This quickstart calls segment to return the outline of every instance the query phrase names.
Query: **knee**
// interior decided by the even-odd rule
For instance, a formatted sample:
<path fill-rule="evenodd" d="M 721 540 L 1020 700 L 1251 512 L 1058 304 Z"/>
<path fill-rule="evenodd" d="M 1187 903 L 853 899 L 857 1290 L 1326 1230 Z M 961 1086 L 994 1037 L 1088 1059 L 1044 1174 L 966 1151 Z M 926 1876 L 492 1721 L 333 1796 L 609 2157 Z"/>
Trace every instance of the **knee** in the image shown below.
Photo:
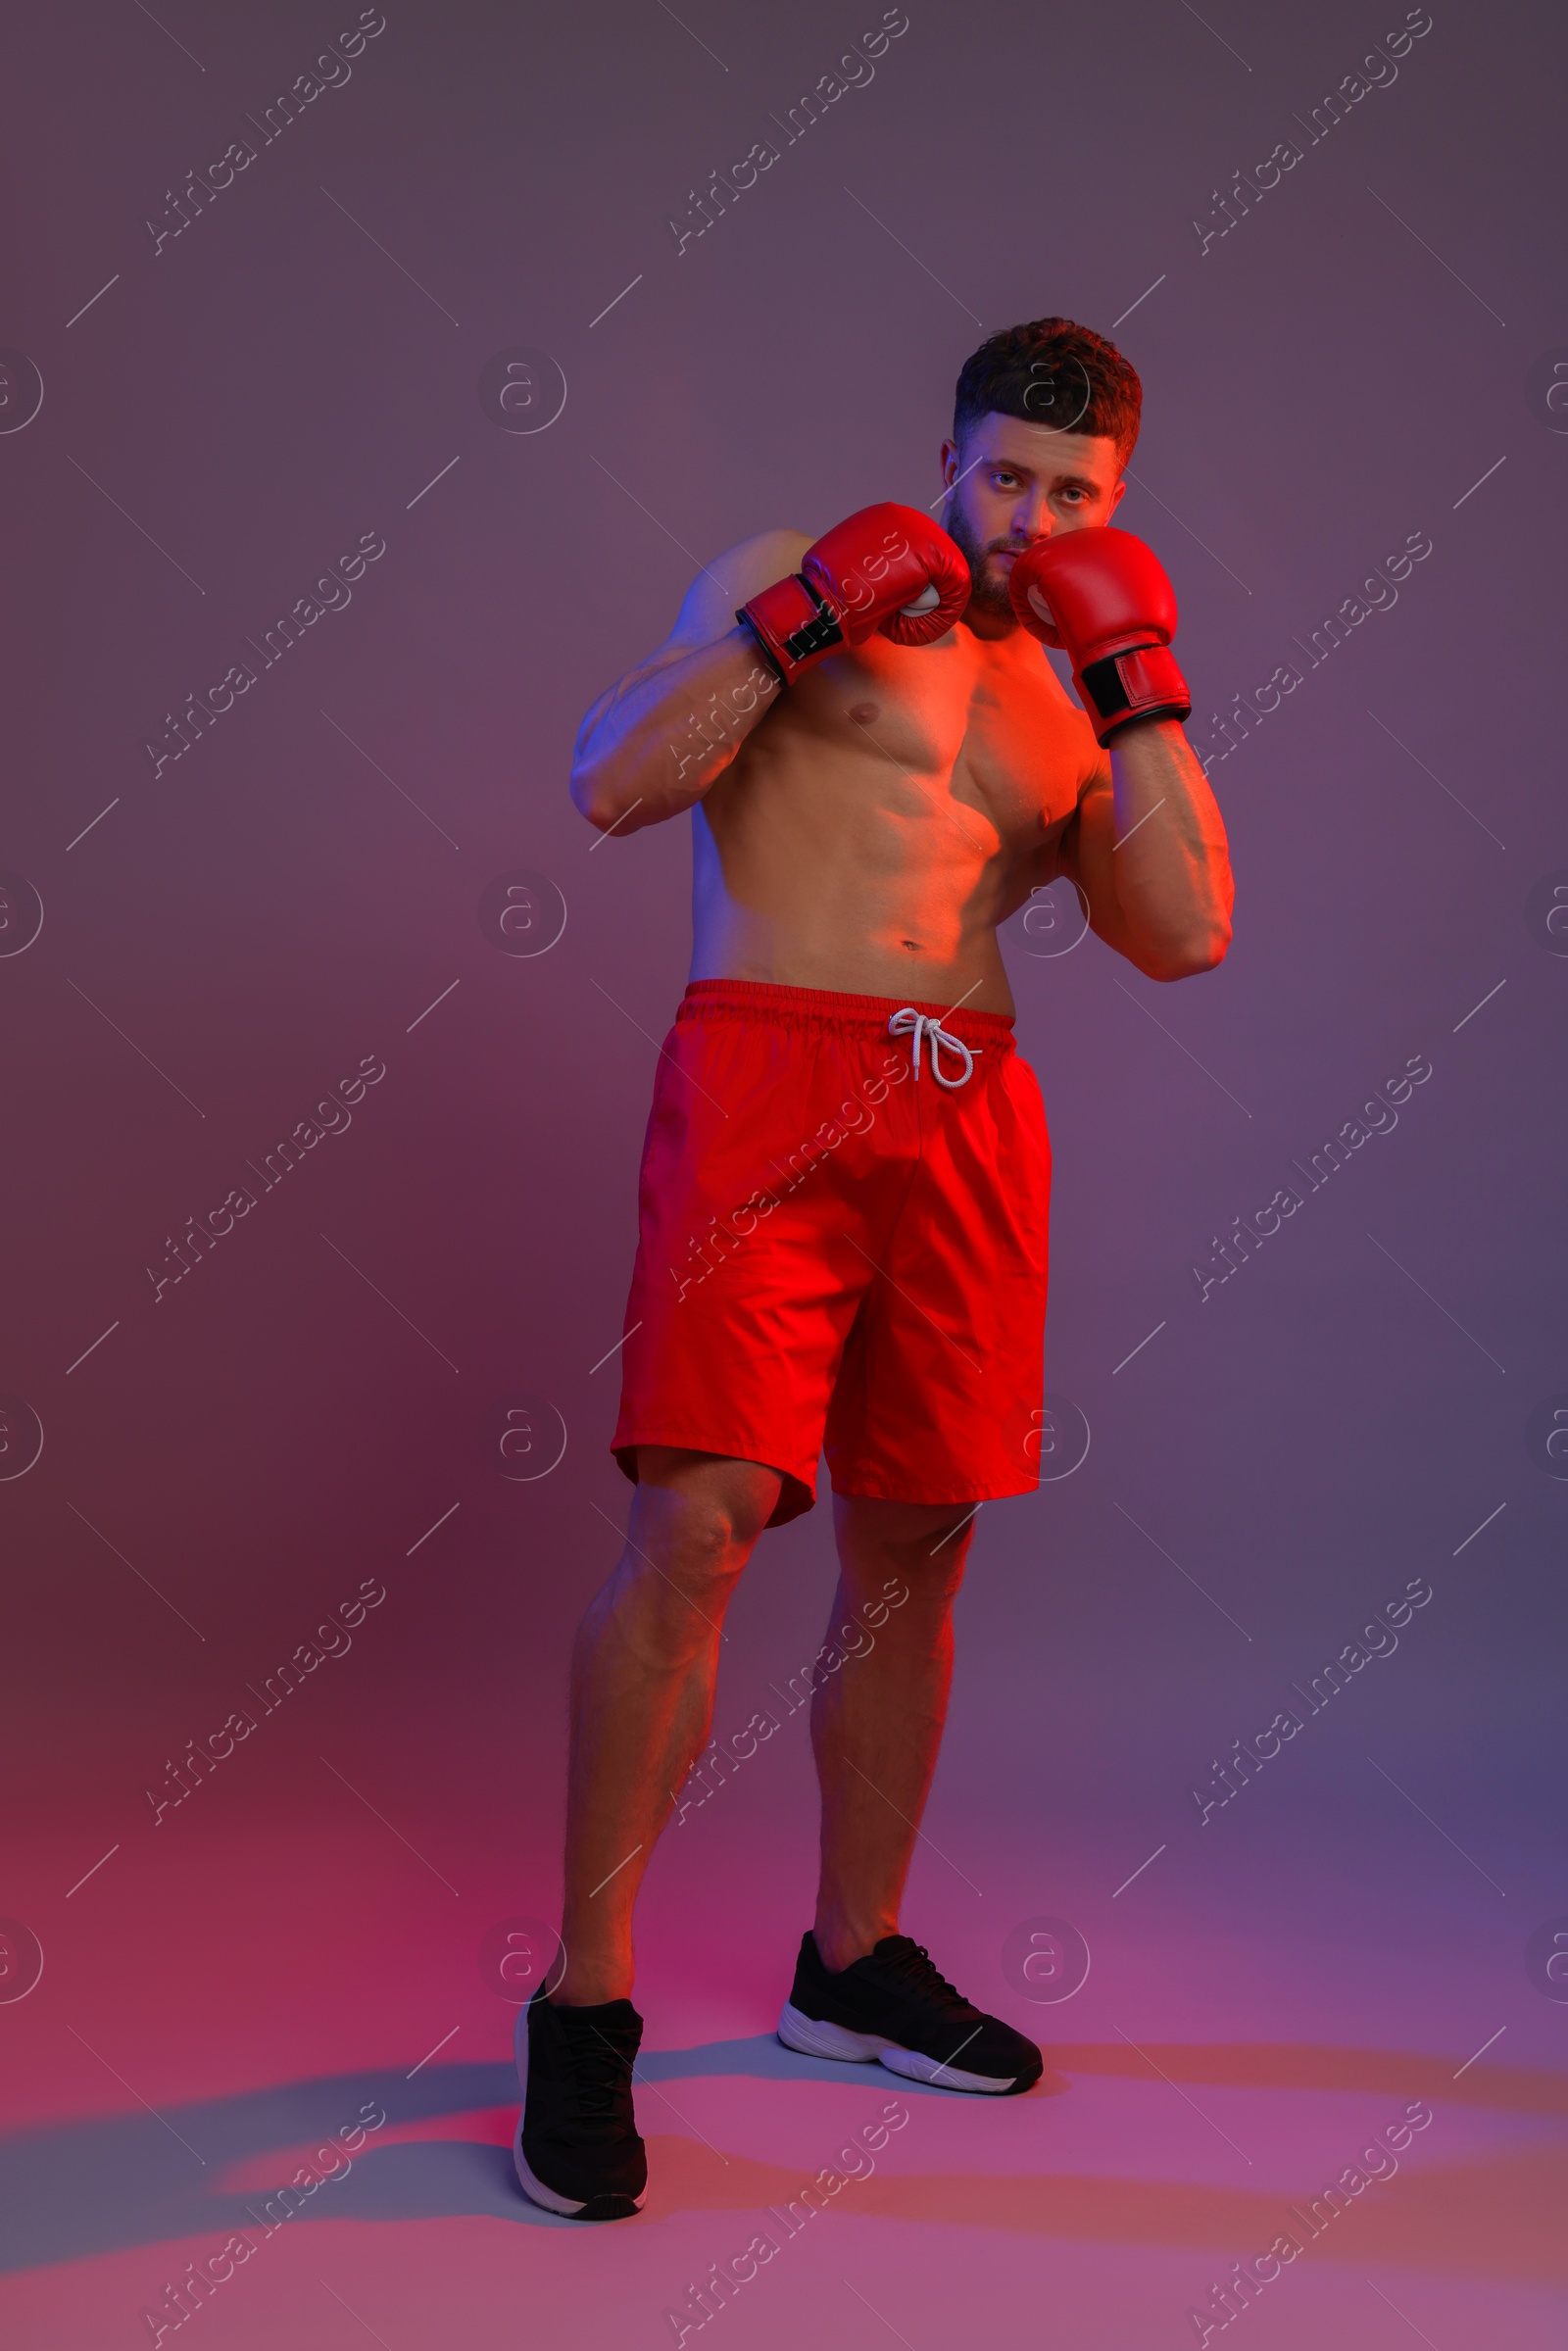
<path fill-rule="evenodd" d="M 770 1516 L 782 1486 L 779 1474 L 756 1463 L 647 1446 L 639 1448 L 639 1478 L 631 1535 L 641 1549 L 666 1564 L 665 1554 L 696 1576 L 722 1582 L 738 1573 Z"/>
<path fill-rule="evenodd" d="M 747 1548 L 725 1518 L 686 1520 L 675 1543 L 649 1543 L 634 1535 L 616 1573 L 589 1613 L 600 1621 L 586 1628 L 590 1640 L 612 1623 L 615 1634 L 649 1668 L 662 1673 L 684 1665 L 717 1641 L 732 1593 L 746 1560 Z"/>
<path fill-rule="evenodd" d="M 846 1566 L 855 1565 L 854 1581 L 898 1607 L 911 1600 L 918 1606 L 940 1608 L 951 1603 L 961 1584 L 973 1530 L 973 1506 L 957 1505 L 880 1505 L 856 1508 L 841 1546 Z"/>
<path fill-rule="evenodd" d="M 683 1486 L 647 1482 L 639 1486 L 621 1578 L 640 1589 L 644 1606 L 656 1616 L 668 1617 L 689 1630 L 694 1609 L 710 1619 L 720 1614 L 771 1511 L 778 1481 L 763 1471 L 754 1479 L 741 1476 Z"/>
<path fill-rule="evenodd" d="M 759 1531 L 744 1513 L 737 1514 L 719 1505 L 707 1504 L 686 1508 L 655 1555 L 661 1574 L 656 1580 L 673 1582 L 679 1589 L 718 1599 L 725 1597 L 745 1566 Z M 650 1574 L 654 1573 L 653 1560 L 640 1562 Z"/>

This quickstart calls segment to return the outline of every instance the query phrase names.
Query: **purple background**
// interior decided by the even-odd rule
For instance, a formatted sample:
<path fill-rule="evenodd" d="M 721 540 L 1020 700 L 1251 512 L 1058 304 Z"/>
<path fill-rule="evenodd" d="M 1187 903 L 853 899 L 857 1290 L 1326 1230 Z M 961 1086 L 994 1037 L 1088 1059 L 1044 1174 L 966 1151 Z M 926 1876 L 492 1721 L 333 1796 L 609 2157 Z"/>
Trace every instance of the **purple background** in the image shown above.
<path fill-rule="evenodd" d="M 1454 2101 L 1342 2258 L 1315 2252 L 1246 2320 L 1259 2345 L 1401 2339 L 1386 2293 L 1445 2350 L 1489 2336 L 1533 2348 L 1559 2322 L 1562 2275 L 1531 2215 L 1561 2189 L 1564 2009 L 1531 1984 L 1527 1938 L 1561 1911 L 1562 1520 L 1541 1428 L 1566 1402 L 1560 1227 L 1562 989 L 1550 877 L 1568 878 L 1557 720 L 1567 414 L 1560 23 L 1544 9 L 1437 10 L 1396 77 L 1313 145 L 1299 121 L 1403 14 L 1216 1 L 1076 13 L 916 1 L 873 77 L 788 146 L 773 119 L 881 12 L 800 6 L 390 10 L 351 76 L 266 146 L 255 117 L 356 13 L 273 4 L 248 21 L 160 8 L 35 12 L 8 33 L 9 597 L 0 977 L 6 1113 L 5 1390 L 42 1422 L 25 1476 L 2 1482 L 7 1864 L 0 1910 L 38 1938 L 37 1990 L 0 2012 L 29 2206 L 12 2291 L 23 2336 L 60 2346 L 148 2338 L 137 2311 L 220 2239 L 216 2161 L 124 2203 L 176 2151 L 139 2099 L 266 2186 L 288 2148 L 376 2085 L 403 2132 L 356 2166 L 334 2288 L 400 2345 L 503 2338 L 654 2341 L 683 2289 L 887 2093 L 767 2054 L 789 1956 L 808 1912 L 816 1832 L 798 1722 L 712 1812 L 670 1833 L 649 1881 L 641 1998 L 681 2114 L 643 2101 L 698 2167 L 612 2239 L 519 2229 L 506 2182 L 508 2010 L 479 1978 L 484 1935 L 554 1911 L 571 1628 L 613 1560 L 627 1493 L 606 1450 L 656 1045 L 684 980 L 686 826 L 599 843 L 565 791 L 571 742 L 590 698 L 664 636 L 695 566 L 769 526 L 817 530 L 870 500 L 935 498 L 954 376 L 999 324 L 1052 311 L 1115 333 L 1147 395 L 1120 520 L 1159 554 L 1179 597 L 1200 751 L 1223 748 L 1213 716 L 1295 660 L 1302 683 L 1211 778 L 1232 835 L 1237 940 L 1223 968 L 1161 990 L 1092 942 L 1007 927 L 1021 1044 L 1040 1073 L 1056 1154 L 1048 1383 L 1093 1432 L 1072 1476 L 983 1513 L 961 1604 L 955 1705 L 908 1923 L 950 1973 L 1053 2044 L 1061 2102 L 999 2117 L 922 2094 L 899 2200 L 725 2312 L 737 2342 L 882 2339 L 841 2278 L 923 2350 L 971 2337 L 1139 2346 L 1195 2339 L 1184 2310 L 1281 2226 L 1257 2190 L 1313 2191 L 1409 2096 Z M 737 1729 L 814 1651 L 832 1580 L 827 1511 L 768 1537 L 731 1617 L 715 1731 Z M 1243 1795 L 1201 1827 L 1188 1791 L 1416 1576 L 1433 1585 L 1396 1654 L 1371 1665 Z M 1200 1298 L 1193 1261 L 1408 1057 L 1429 1057 L 1396 1131 L 1374 1138 L 1226 1285 Z M 328 1665 L 156 1827 L 147 1787 L 368 1578 L 387 1588 Z M 368 532 L 387 551 L 192 749 L 155 773 L 147 740 Z M 165 1250 L 366 1055 L 386 1076 L 179 1285 L 154 1298 Z M 360 2339 L 317 2282 L 325 2256 L 288 2239 L 202 2314 L 215 2343 Z M 1095 1953 L 1078 2004 L 1057 2017 L 1008 1987 L 1004 1944 L 1021 1921 L 1070 1919 Z M 516 347 L 548 355 L 567 388 L 544 430 L 502 430 L 478 385 Z M 548 953 L 504 953 L 480 900 L 522 871 L 548 877 L 566 926 Z M 1309 669 L 1303 639 L 1414 532 L 1433 548 L 1397 595 Z M 158 253 L 145 223 L 191 169 L 250 136 L 257 159 Z M 770 136 L 777 162 L 679 252 L 689 191 Z M 544 1399 L 564 1456 L 514 1482 L 497 1442 L 509 1410 Z M 1300 161 L 1223 237 L 1215 198 L 1287 137 Z M 1203 2084 L 1201 2118 L 1229 2113 L 1248 2175 L 1158 2077 Z"/>

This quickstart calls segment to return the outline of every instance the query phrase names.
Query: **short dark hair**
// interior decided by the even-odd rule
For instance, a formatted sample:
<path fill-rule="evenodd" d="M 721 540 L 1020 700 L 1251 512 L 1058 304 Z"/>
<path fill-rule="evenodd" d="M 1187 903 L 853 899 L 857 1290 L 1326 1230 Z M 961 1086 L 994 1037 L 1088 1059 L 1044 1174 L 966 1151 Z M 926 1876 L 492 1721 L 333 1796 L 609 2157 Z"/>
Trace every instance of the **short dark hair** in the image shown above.
<path fill-rule="evenodd" d="M 953 437 L 960 443 L 966 430 L 987 414 L 997 413 L 1114 441 L 1120 466 L 1125 467 L 1138 438 L 1142 393 L 1139 375 L 1108 340 L 1069 319 L 1052 317 L 997 331 L 967 359 L 957 379 Z"/>

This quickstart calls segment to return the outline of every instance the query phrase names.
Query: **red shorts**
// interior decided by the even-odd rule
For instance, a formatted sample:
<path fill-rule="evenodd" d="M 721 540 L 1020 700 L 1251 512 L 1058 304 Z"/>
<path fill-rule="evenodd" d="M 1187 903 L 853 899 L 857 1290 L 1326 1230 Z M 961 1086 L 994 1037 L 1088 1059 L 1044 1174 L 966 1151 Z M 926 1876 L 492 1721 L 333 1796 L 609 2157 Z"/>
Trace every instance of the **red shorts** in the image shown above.
<path fill-rule="evenodd" d="M 634 1482 L 639 1444 L 683 1447 L 757 1461 L 780 1471 L 785 1484 L 769 1524 L 780 1524 L 813 1506 L 817 1458 L 824 1448 L 836 1493 L 924 1503 L 973 1502 L 1033 1492 L 1038 1484 L 1048 1254 L 1050 1150 L 1038 1081 L 1015 1053 L 1010 1021 L 1000 1015 L 758 983 L 706 980 L 688 986 L 661 1061 L 640 1177 L 640 1237 L 624 1330 L 622 1400 L 612 1449 Z M 932 1039 L 920 1015 L 935 1016 L 956 1046 Z"/>

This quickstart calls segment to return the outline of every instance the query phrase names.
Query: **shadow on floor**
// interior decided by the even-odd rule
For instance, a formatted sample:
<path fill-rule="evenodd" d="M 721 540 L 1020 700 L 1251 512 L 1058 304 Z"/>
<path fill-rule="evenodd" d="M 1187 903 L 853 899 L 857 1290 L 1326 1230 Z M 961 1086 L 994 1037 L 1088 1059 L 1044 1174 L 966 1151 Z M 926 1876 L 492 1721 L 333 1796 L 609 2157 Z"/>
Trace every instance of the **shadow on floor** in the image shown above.
<path fill-rule="evenodd" d="M 168 2111 L 79 2120 L 0 2138 L 0 2270 L 24 2270 L 140 2245 L 267 2229 L 267 2186 L 237 2195 L 211 2184 L 241 2163 L 254 2171 L 274 2151 L 280 2186 L 306 2150 L 379 2107 L 397 2139 L 370 2138 L 343 2176 L 326 2180 L 278 2227 L 335 2218 L 371 2223 L 482 2215 L 531 2227 L 580 2229 L 535 2208 L 517 2190 L 509 2144 L 450 2134 L 454 2118 L 496 2117 L 509 2132 L 517 2084 L 508 2062 L 434 2067 L 411 2080 L 399 2071 L 371 2070 L 275 2086 Z M 843 2208 L 864 2216 L 1132 2245 L 1262 2246 L 1290 2224 L 1282 2195 L 1136 2178 L 880 2173 L 842 2189 Z M 1538 2146 L 1446 2167 L 1429 2165 L 1367 2192 L 1354 2229 L 1325 2227 L 1313 2251 L 1333 2259 L 1343 2238 L 1355 2257 L 1561 2283 L 1568 2279 L 1568 2238 L 1558 2225 L 1568 2202 L 1568 2147 Z M 1371 2092 L 1544 2117 L 1568 2116 L 1568 2076 L 1521 2068 L 1477 2067 L 1456 2084 L 1449 2060 L 1398 2052 L 1274 2045 L 1087 2044 L 1051 2050 L 1055 2067 L 1030 2096 L 1062 2095 L 1068 2074 L 1092 2074 L 1269 2090 Z M 693 2209 L 760 2210 L 799 2195 L 803 2175 L 686 2137 L 650 2138 L 653 2187 L 639 2227 Z M 847 2068 L 793 2054 L 768 2034 L 645 2054 L 637 2072 L 650 2085 L 705 2077 L 847 2083 Z M 868 2070 L 866 2078 L 910 2102 L 952 2095 Z"/>

